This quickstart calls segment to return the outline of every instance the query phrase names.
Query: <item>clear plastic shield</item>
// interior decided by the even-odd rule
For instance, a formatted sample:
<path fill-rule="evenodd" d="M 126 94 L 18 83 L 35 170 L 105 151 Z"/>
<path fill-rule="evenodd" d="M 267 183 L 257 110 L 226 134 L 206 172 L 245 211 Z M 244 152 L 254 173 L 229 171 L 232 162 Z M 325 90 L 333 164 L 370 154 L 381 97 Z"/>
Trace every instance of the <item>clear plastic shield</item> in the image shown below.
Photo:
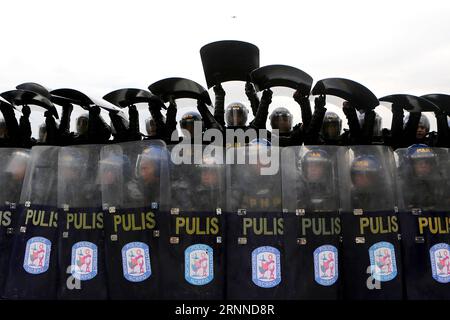
<path fill-rule="evenodd" d="M 9 263 L 9 259 L 12 247 L 14 230 L 17 224 L 18 218 L 16 211 L 19 202 L 22 185 L 30 157 L 30 151 L 27 149 L 3 148 L 0 151 L 0 181 L 3 181 L 3 186 L 0 190 L 0 293 L 3 292 L 5 282 L 8 271 Z"/>
<path fill-rule="evenodd" d="M 286 255 L 289 259 L 289 264 L 285 269 L 288 278 L 287 282 L 289 299 L 339 299 L 341 291 L 341 279 L 340 270 L 341 246 L 340 242 L 341 230 L 341 221 L 339 211 L 339 198 L 338 169 L 343 158 L 344 149 L 332 146 L 310 146 L 306 147 L 289 147 L 283 149 L 281 155 L 283 208 L 285 224 L 285 241 Z"/>
<path fill-rule="evenodd" d="M 15 229 L 8 275 L 5 288 L 4 296 L 10 299 L 56 299 L 57 265 L 57 214 L 56 205 L 58 162 L 59 147 L 43 146 L 36 146 L 31 150 L 29 164 L 26 171 L 19 202 L 17 206 L 18 221 Z"/>
<path fill-rule="evenodd" d="M 168 238 L 164 239 L 165 251 L 164 264 L 166 272 L 164 274 L 164 286 L 165 298 L 174 299 L 204 300 L 209 299 L 219 300 L 224 298 L 225 278 L 225 187 L 224 152 L 223 148 L 204 147 L 200 145 L 188 145 L 184 151 L 179 153 L 174 151 L 171 156 L 170 186 L 171 190 L 170 211 L 167 215 L 169 231 Z"/>
<path fill-rule="evenodd" d="M 266 147 L 255 145 L 250 147 L 230 149 L 227 150 L 227 273 L 227 299 L 282 299 L 286 297 L 285 256 L 283 239 L 284 229 L 284 223 L 282 211 L 281 186 L 281 174 L 279 164 L 279 149 L 275 147 Z"/>
<path fill-rule="evenodd" d="M 101 150 L 100 173 L 99 180 L 102 186 L 103 208 L 105 212 L 105 236 L 108 282 L 109 294 L 111 299 L 162 299 L 162 294 L 161 250 L 164 231 L 161 213 L 162 208 L 167 210 L 167 201 L 170 194 L 168 188 L 168 154 L 165 144 L 159 139 L 149 141 L 131 142 L 106 146 Z"/>
<path fill-rule="evenodd" d="M 347 148 L 347 152 L 339 172 L 343 242 L 343 265 L 344 299 L 399 299 L 403 298 L 399 224 L 395 201 L 395 172 L 394 157 L 390 148 L 382 146 L 356 146 Z"/>
<path fill-rule="evenodd" d="M 103 227 L 103 219 L 101 191 L 100 183 L 97 179 L 100 159 L 100 145 L 82 145 L 78 146 L 61 148 L 58 159 L 58 239 L 59 284 L 58 289 L 58 299 L 106 299 L 107 295 Z"/>
<path fill-rule="evenodd" d="M 403 259 L 405 271 L 406 295 L 408 299 L 450 299 L 450 265 L 449 261 L 450 247 L 450 216 L 448 212 L 450 208 L 448 190 L 448 172 L 449 166 L 447 149 L 433 148 L 423 145 L 414 145 L 408 148 L 396 149 L 396 154 L 400 224 L 402 231 Z"/>

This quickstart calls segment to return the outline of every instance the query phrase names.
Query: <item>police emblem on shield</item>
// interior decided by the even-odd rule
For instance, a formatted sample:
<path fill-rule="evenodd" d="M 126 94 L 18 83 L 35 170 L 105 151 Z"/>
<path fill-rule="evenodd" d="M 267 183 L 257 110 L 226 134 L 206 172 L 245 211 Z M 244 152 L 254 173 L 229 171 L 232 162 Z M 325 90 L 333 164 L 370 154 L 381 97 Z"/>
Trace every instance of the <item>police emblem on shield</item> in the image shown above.
<path fill-rule="evenodd" d="M 75 243 L 72 247 L 71 273 L 76 279 L 83 281 L 89 280 L 94 278 L 97 274 L 97 259 L 98 253 L 97 246 L 90 242 L 83 241 Z"/>
<path fill-rule="evenodd" d="M 389 281 L 393 279 L 397 276 L 397 271 L 395 250 L 393 245 L 388 242 L 379 242 L 372 245 L 369 249 L 369 253 L 371 269 L 371 273 L 374 279 L 383 282 Z"/>
<path fill-rule="evenodd" d="M 331 286 L 337 281 L 339 272 L 338 267 L 338 253 L 337 248 L 331 245 L 324 245 L 319 247 L 315 250 L 313 254 L 314 260 L 314 273 L 315 281 L 319 284 L 323 286 Z"/>
<path fill-rule="evenodd" d="M 265 246 L 254 249 L 252 253 L 252 281 L 258 286 L 264 288 L 271 288 L 277 286 L 281 281 L 281 269 L 280 254 L 279 250 L 273 247 Z"/>
<path fill-rule="evenodd" d="M 141 282 L 147 279 L 151 276 L 151 272 L 150 253 L 148 245 L 144 243 L 140 242 L 133 242 L 125 245 L 122 249 L 122 256 L 123 272 L 125 279 L 131 282 Z"/>
<path fill-rule="evenodd" d="M 192 245 L 185 249 L 185 279 L 188 283 L 199 286 L 207 284 L 212 281 L 214 276 L 213 271 L 213 249 L 207 245 L 203 244 L 195 244 L 197 245 Z"/>
<path fill-rule="evenodd" d="M 33 274 L 38 274 L 45 273 L 49 267 L 51 247 L 51 243 L 48 239 L 41 237 L 32 237 L 27 242 L 24 260 L 24 268 L 28 273 Z"/>
<path fill-rule="evenodd" d="M 430 256 L 432 272 L 432 276 L 437 282 L 444 283 L 450 283 L 450 246 L 445 243 L 439 243 L 434 245 L 430 249 Z"/>

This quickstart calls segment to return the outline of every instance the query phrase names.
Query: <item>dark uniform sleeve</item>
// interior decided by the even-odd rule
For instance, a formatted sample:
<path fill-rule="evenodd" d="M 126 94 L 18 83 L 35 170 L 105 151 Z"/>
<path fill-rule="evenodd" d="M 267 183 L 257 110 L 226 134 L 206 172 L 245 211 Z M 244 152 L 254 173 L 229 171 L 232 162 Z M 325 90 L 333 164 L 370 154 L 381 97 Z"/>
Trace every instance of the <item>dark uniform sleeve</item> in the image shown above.
<path fill-rule="evenodd" d="M 88 138 L 90 143 L 104 143 L 108 141 L 111 135 L 111 131 L 110 127 L 106 123 L 100 114 L 100 107 L 96 106 L 92 106 L 89 110 L 88 133 Z"/>
<path fill-rule="evenodd" d="M 110 113 L 109 111 L 109 116 L 116 132 L 114 138 L 116 142 L 123 142 L 128 140 L 128 129 L 126 123 L 122 117 L 116 112 L 111 111 Z"/>
<path fill-rule="evenodd" d="M 376 116 L 375 111 L 371 110 L 367 110 L 365 113 L 363 127 L 362 125 L 361 132 L 360 140 L 357 142 L 360 144 L 371 145 L 373 140 L 373 135 L 375 119 Z"/>
<path fill-rule="evenodd" d="M 215 86 L 214 85 L 215 98 L 214 117 L 217 121 L 218 123 L 224 127 L 225 127 L 225 121 L 224 116 L 225 110 L 224 112 L 225 106 L 224 107 L 225 101 L 225 92 L 221 85 L 220 84 Z"/>
<path fill-rule="evenodd" d="M 30 147 L 32 143 L 31 137 L 32 135 L 31 127 L 29 119 L 30 114 L 30 110 L 28 106 L 23 106 L 22 110 L 22 114 L 23 114 L 20 119 L 19 125 L 20 135 L 20 142 L 22 146 L 26 147 Z"/>
<path fill-rule="evenodd" d="M 268 110 L 270 105 L 272 101 L 272 91 L 269 89 L 264 90 L 264 91 L 255 117 L 250 124 L 250 127 L 257 129 L 266 129 L 266 124 L 268 116 Z"/>
<path fill-rule="evenodd" d="M 45 118 L 45 122 L 47 135 L 46 143 L 50 145 L 56 145 L 58 141 L 58 130 L 56 124 L 56 122 L 52 114 L 48 111 L 47 110 L 44 114 Z"/>
<path fill-rule="evenodd" d="M 197 108 L 202 117 L 202 119 L 205 125 L 206 129 L 217 129 L 221 131 L 225 130 L 224 129 L 223 126 L 219 124 L 219 123 L 214 117 L 207 107 L 205 103 L 199 100 L 198 100 L 197 104 Z"/>
<path fill-rule="evenodd" d="M 358 119 L 357 115 L 356 110 L 355 108 L 351 106 L 346 106 L 348 107 L 343 107 L 343 111 L 347 119 L 349 130 L 350 139 L 349 143 L 355 143 L 355 138 L 360 136 L 361 134 L 361 130 Z"/>
<path fill-rule="evenodd" d="M 446 112 L 442 111 L 436 111 L 435 114 L 437 122 L 437 136 L 436 147 L 443 147 L 447 148 L 450 147 L 449 135 L 449 131 Z"/>
<path fill-rule="evenodd" d="M 8 133 L 9 138 L 11 141 L 12 145 L 17 145 L 20 143 L 19 139 L 19 125 L 15 116 L 14 109 L 9 105 L 5 103 L 0 102 L 0 110 L 2 113 L 4 117 L 6 126 Z"/>
<path fill-rule="evenodd" d="M 70 104 L 62 106 L 62 114 L 60 124 L 58 131 L 58 135 L 61 137 L 62 136 L 66 136 L 70 134 L 70 120 L 71 114 L 73 110 L 73 106 Z"/>
<path fill-rule="evenodd" d="M 308 126 L 305 125 L 305 122 L 303 125 L 305 129 L 305 144 L 311 145 L 314 144 L 318 144 L 319 140 L 319 135 L 323 122 L 324 117 L 326 112 L 325 103 L 325 98 L 317 97 L 315 100 L 314 114 L 312 116 Z M 309 99 L 308 102 L 309 104 Z"/>
<path fill-rule="evenodd" d="M 135 105 L 131 105 L 128 110 L 129 116 L 129 133 L 130 139 L 134 141 L 139 140 L 141 139 L 141 135 L 139 125 L 139 114 L 137 110 Z"/>
<path fill-rule="evenodd" d="M 166 123 L 167 133 L 170 137 L 175 130 L 176 132 L 177 120 L 176 122 L 177 108 L 176 104 L 174 101 L 170 103 L 166 114 Z"/>
<path fill-rule="evenodd" d="M 404 112 L 402 107 L 397 105 L 393 104 L 391 108 L 392 112 L 391 134 L 391 141 L 390 145 L 395 149 L 401 146 L 401 142 L 403 131 L 403 126 Z"/>
<path fill-rule="evenodd" d="M 260 102 L 258 96 L 254 87 L 252 83 L 250 82 L 246 82 L 245 88 L 245 92 L 248 99 L 249 99 L 253 115 L 256 117 L 257 112 Z"/>
<path fill-rule="evenodd" d="M 163 120 L 163 117 L 161 111 L 162 106 L 164 105 L 162 101 L 156 102 L 157 101 L 153 101 L 149 103 L 149 110 L 154 121 L 155 121 L 156 129 L 156 136 L 160 138 L 167 141 L 170 141 L 170 137 L 168 132 L 167 131 L 166 125 Z"/>
<path fill-rule="evenodd" d="M 409 113 L 409 118 L 407 123 L 406 124 L 404 132 L 404 138 L 403 136 L 404 145 L 402 146 L 409 146 L 415 143 L 416 142 L 416 138 L 417 130 L 420 120 L 421 116 L 420 112 Z"/>

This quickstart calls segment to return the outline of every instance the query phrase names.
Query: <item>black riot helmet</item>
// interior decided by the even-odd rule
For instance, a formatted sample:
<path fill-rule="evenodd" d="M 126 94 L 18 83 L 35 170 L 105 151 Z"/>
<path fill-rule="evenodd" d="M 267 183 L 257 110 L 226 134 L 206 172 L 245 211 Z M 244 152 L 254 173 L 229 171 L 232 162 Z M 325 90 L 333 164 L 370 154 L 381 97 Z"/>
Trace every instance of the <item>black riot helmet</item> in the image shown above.
<path fill-rule="evenodd" d="M 359 190 L 369 190 L 373 189 L 377 187 L 377 183 L 381 174 L 382 169 L 381 164 L 375 156 L 371 155 L 362 155 L 355 158 L 352 162 L 350 170 L 353 186 Z"/>
<path fill-rule="evenodd" d="M 424 144 L 417 144 L 410 146 L 407 150 L 407 156 L 410 161 L 413 176 L 420 179 L 428 179 L 434 177 L 434 170 L 437 166 L 437 156 L 435 152 L 428 146 Z"/>
<path fill-rule="evenodd" d="M 76 123 L 76 128 L 77 132 L 79 135 L 83 135 L 87 134 L 88 130 L 89 114 L 87 113 L 83 113 L 77 118 Z"/>
<path fill-rule="evenodd" d="M 342 128 L 342 120 L 336 112 L 327 111 L 325 114 L 322 126 L 322 135 L 325 139 L 330 140 L 336 140 L 339 136 L 341 132 Z"/>
<path fill-rule="evenodd" d="M 292 123 L 293 117 L 290 111 L 286 108 L 282 107 L 278 107 L 271 113 L 270 117 L 270 121 L 272 129 L 277 129 L 282 133 L 286 133 L 291 131 L 292 127 Z"/>
<path fill-rule="evenodd" d="M 329 154 L 325 151 L 321 149 L 312 149 L 305 153 L 300 162 L 301 169 L 303 173 L 305 178 L 307 182 L 314 183 L 325 182 L 327 181 L 331 183 L 333 181 L 329 181 L 331 178 L 331 162 Z"/>
<path fill-rule="evenodd" d="M 248 110 L 242 103 L 236 102 L 232 103 L 227 106 L 225 111 L 226 121 L 227 125 L 233 127 L 233 126 L 240 127 L 245 126 L 247 121 L 248 115 Z"/>
<path fill-rule="evenodd" d="M 194 111 L 190 111 L 190 112 L 185 113 L 182 117 L 180 121 L 180 127 L 185 130 L 189 131 L 190 132 L 192 138 L 194 135 L 194 124 L 197 120 L 198 121 L 203 124 L 201 115 L 198 113 Z"/>

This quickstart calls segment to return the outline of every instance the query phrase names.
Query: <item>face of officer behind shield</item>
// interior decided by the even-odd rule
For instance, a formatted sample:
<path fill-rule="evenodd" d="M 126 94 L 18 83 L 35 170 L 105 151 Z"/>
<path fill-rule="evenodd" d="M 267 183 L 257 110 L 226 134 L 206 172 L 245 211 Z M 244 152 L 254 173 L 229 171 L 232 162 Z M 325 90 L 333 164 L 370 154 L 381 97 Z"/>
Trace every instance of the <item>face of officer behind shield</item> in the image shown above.
<path fill-rule="evenodd" d="M 142 180 L 145 184 L 150 184 L 157 183 L 159 180 L 158 170 L 157 166 L 154 162 L 154 160 L 143 157 L 140 163 L 139 168 L 139 175 Z"/>
<path fill-rule="evenodd" d="M 429 176 L 432 172 L 432 166 L 428 160 L 422 159 L 418 159 L 420 160 L 415 160 L 413 164 L 414 174 L 419 178 L 425 178 Z"/>

